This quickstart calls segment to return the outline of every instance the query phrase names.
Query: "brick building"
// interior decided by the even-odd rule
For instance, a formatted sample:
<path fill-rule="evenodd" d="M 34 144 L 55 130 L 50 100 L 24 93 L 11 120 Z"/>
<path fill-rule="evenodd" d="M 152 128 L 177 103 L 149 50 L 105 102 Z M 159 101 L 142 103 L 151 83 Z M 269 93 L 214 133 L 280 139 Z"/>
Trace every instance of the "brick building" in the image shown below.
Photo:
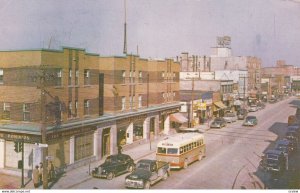
<path fill-rule="evenodd" d="M 17 51 L 0 51 L 0 58 L 0 172 L 10 171 L 7 168 L 17 168 L 17 163 L 21 158 L 21 154 L 14 152 L 14 141 L 24 139 L 25 169 L 29 172 L 34 165 L 42 161 L 42 150 L 34 144 L 41 142 L 41 106 L 47 109 L 47 134 L 48 154 L 53 160 L 56 167 L 66 167 L 71 168 L 93 160 L 98 160 L 106 156 L 117 152 L 117 147 L 130 148 L 133 144 L 138 144 L 155 137 L 161 133 L 168 134 L 170 127 L 169 115 L 179 111 L 179 64 L 171 60 L 146 60 L 133 55 L 128 55 L 120 57 L 101 57 L 97 54 L 88 53 L 83 49 L 65 47 L 61 50 L 50 50 L 46 49 Z M 41 105 L 42 93 L 46 96 L 45 102 Z M 46 82 L 41 86 L 41 77 Z M 45 91 L 40 90 L 45 86 Z"/>

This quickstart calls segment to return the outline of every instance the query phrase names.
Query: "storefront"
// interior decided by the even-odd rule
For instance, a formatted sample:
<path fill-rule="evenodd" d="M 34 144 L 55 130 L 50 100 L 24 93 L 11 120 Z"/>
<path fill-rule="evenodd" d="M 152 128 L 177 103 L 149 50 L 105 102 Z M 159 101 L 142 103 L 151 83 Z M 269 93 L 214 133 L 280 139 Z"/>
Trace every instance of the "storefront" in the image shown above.
<path fill-rule="evenodd" d="M 228 107 L 226 106 L 221 102 L 223 101 L 219 101 L 212 103 L 214 104 L 214 108 L 213 113 L 214 117 L 223 117 L 226 109 Z"/>

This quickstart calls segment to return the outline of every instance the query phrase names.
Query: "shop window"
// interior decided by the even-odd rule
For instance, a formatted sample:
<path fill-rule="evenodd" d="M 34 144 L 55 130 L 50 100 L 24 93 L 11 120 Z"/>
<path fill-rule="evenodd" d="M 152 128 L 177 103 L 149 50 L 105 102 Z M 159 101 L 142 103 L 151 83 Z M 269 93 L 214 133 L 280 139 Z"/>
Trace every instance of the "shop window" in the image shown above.
<path fill-rule="evenodd" d="M 30 121 L 30 112 L 29 108 L 30 108 L 29 104 L 23 104 L 23 121 Z"/>
<path fill-rule="evenodd" d="M 76 161 L 81 159 L 89 157 L 93 155 L 93 134 L 91 133 L 92 134 L 87 134 L 75 137 L 75 159 Z"/>
<path fill-rule="evenodd" d="M 134 141 L 138 140 L 143 139 L 143 123 L 141 122 L 134 124 L 133 133 L 133 139 Z"/>

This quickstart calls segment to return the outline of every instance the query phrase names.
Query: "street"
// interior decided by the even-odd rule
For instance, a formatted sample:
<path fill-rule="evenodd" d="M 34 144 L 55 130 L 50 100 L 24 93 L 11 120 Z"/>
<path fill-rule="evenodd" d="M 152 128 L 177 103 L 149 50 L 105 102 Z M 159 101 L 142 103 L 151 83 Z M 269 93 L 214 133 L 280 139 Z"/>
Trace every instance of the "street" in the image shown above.
<path fill-rule="evenodd" d="M 286 100 L 280 101 L 274 104 L 267 104 L 265 109 L 255 112 L 248 113 L 251 115 L 256 115 L 258 119 L 258 125 L 253 127 L 246 127 L 242 126 L 242 120 L 239 120 L 221 129 L 210 129 L 204 133 L 207 146 L 207 151 L 206 158 L 200 162 L 198 161 L 190 165 L 187 169 L 177 170 L 172 170 L 169 178 L 165 181 L 161 181 L 150 188 L 154 189 L 232 189 L 255 188 L 261 189 L 264 188 L 287 188 L 295 186 L 295 183 L 299 182 L 299 175 L 297 175 L 298 168 L 296 164 L 299 159 L 298 152 L 290 158 L 289 162 L 290 166 L 290 170 L 281 176 L 273 176 L 258 169 L 260 157 L 266 149 L 273 147 L 275 141 L 284 135 L 284 130 L 287 125 L 288 116 L 295 113 L 294 103 L 299 101 L 294 98 L 291 98 Z M 90 189 L 94 188 L 103 189 L 124 189 L 124 177 L 129 174 L 124 174 L 109 181 L 105 179 L 90 178 L 83 182 L 67 188 L 78 189 Z M 155 159 L 155 152 L 142 158 Z"/>

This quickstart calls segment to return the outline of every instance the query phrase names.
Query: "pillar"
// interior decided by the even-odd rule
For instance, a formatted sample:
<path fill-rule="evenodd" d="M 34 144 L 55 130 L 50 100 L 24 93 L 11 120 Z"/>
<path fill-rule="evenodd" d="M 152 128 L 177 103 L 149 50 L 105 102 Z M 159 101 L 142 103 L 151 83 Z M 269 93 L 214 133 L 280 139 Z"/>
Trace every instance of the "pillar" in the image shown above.
<path fill-rule="evenodd" d="M 154 132 L 155 138 L 155 140 L 159 133 L 159 115 L 156 115 L 155 118 L 155 125 L 154 123 L 155 127 L 155 130 L 154 128 L 155 134 Z"/>
<path fill-rule="evenodd" d="M 143 139 L 149 139 L 150 137 L 150 117 L 148 117 L 144 120 L 143 125 Z"/>
<path fill-rule="evenodd" d="M 4 139 L 0 139 L 0 168 L 4 168 L 5 166 L 5 140 Z"/>
<path fill-rule="evenodd" d="M 110 146 L 110 154 L 116 154 L 118 152 L 117 143 L 117 128 L 116 124 L 115 124 L 111 126 L 110 133 L 110 141 L 111 139 Z"/>
<path fill-rule="evenodd" d="M 70 138 L 70 164 L 73 164 L 75 160 L 75 137 L 73 136 L 71 137 Z"/>
<path fill-rule="evenodd" d="M 163 133 L 166 135 L 170 134 L 169 133 L 170 127 L 170 116 L 168 115 L 164 121 L 164 129 Z"/>
<path fill-rule="evenodd" d="M 131 122 L 126 131 L 126 144 L 130 144 L 133 143 L 133 123 Z"/>
<path fill-rule="evenodd" d="M 102 132 L 103 128 L 99 128 L 95 131 L 94 136 L 94 156 L 96 156 L 96 160 L 100 160 L 102 159 L 101 154 L 102 156 Z"/>

